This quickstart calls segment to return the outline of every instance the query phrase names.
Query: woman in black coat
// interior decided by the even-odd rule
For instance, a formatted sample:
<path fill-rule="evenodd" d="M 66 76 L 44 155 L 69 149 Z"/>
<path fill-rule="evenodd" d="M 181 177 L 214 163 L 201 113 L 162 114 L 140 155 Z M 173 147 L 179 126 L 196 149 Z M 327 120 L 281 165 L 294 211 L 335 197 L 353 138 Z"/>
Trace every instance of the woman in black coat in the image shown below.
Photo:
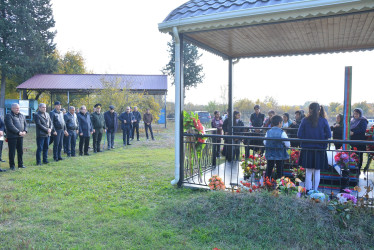
<path fill-rule="evenodd" d="M 343 127 L 344 129 L 343 120 L 343 116 L 342 114 L 338 114 L 336 117 L 336 123 L 332 126 L 330 128 L 333 134 L 333 139 L 336 140 L 342 140 L 343 136 Z M 342 144 L 340 143 L 334 143 L 335 147 L 335 149 L 340 149 L 342 146 Z"/>
<path fill-rule="evenodd" d="M 368 121 L 363 115 L 363 110 L 359 108 L 355 108 L 353 114 L 353 118 L 351 119 L 350 130 L 351 130 L 350 135 L 350 139 L 353 140 L 366 140 L 365 132 L 366 132 Z M 352 144 L 351 147 L 356 147 L 358 151 L 366 151 L 366 145 L 362 144 Z M 359 160 L 358 165 L 359 169 L 361 169 L 363 158 L 363 154 L 362 152 L 358 152 Z"/>

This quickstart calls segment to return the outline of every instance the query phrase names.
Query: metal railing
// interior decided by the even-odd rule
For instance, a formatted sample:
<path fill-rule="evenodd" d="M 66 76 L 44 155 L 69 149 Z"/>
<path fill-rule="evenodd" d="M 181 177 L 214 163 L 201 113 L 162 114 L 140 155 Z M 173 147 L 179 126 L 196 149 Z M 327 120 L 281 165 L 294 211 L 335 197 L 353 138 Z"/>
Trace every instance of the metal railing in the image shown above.
<path fill-rule="evenodd" d="M 207 134 L 203 136 L 207 139 L 202 149 L 196 148 L 196 140 L 201 136 L 186 133 L 183 135 L 184 153 L 184 161 L 182 174 L 183 184 L 195 186 L 204 188 L 208 187 L 210 177 L 214 175 L 220 176 L 223 180 L 227 188 L 236 188 L 245 177 L 242 165 L 242 161 L 252 155 L 257 154 L 264 154 L 264 151 L 271 149 L 264 146 L 262 142 L 266 139 L 268 141 L 290 141 L 294 145 L 303 145 L 307 144 L 326 145 L 326 147 L 319 148 L 291 147 L 287 149 L 288 153 L 295 150 L 307 155 L 306 160 L 315 162 L 305 162 L 301 164 L 291 160 L 285 160 L 283 168 L 281 171 L 283 176 L 292 177 L 292 170 L 301 166 L 306 166 L 310 163 L 321 162 L 328 162 L 327 167 L 321 170 L 319 186 L 318 189 L 326 193 L 337 192 L 344 188 L 349 188 L 355 191 L 358 197 L 364 196 L 364 186 L 370 186 L 374 180 L 374 163 L 364 174 L 364 169 L 374 153 L 374 151 L 356 150 L 343 151 L 335 148 L 333 144 L 346 144 L 360 146 L 374 145 L 373 141 L 316 140 L 291 138 L 285 139 L 280 139 L 265 138 L 263 131 L 260 136 L 246 136 L 246 134 L 254 133 L 253 129 L 260 129 L 265 132 L 267 128 L 249 128 L 248 131 L 241 132 L 236 135 L 225 135 Z M 334 160 L 334 156 L 340 152 L 356 153 L 359 159 L 359 163 L 355 166 L 351 165 L 348 170 L 339 166 Z M 273 178 L 278 178 L 276 176 L 276 170 L 272 174 Z M 252 177 L 250 181 L 259 182 Z M 357 191 L 356 187 L 361 187 L 361 191 Z M 317 189 L 313 184 L 311 189 Z M 373 198 L 373 194 L 370 194 L 370 198 Z M 265 176 L 265 169 L 262 175 Z M 315 183 L 313 178 L 312 184 Z"/>

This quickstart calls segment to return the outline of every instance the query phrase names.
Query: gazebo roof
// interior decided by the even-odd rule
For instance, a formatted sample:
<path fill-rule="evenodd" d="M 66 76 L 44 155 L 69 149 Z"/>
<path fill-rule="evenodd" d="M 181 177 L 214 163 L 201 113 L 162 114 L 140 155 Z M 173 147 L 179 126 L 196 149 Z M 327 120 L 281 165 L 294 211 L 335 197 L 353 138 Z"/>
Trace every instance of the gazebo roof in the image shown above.
<path fill-rule="evenodd" d="M 171 32 L 174 26 L 178 28 L 179 33 L 183 33 L 184 39 L 200 47 L 225 58 L 241 58 L 294 55 L 354 51 L 361 50 L 372 50 L 374 46 L 374 0 L 235 0 L 191 0 L 171 12 L 168 16 L 159 26 L 159 30 L 163 32 Z"/>
<path fill-rule="evenodd" d="M 167 93 L 167 75 L 140 75 L 118 74 L 39 74 L 41 75 L 36 75 L 19 85 L 16 89 L 23 90 L 50 91 L 55 92 L 64 92 L 68 91 L 73 92 L 79 92 L 88 93 L 103 89 L 104 87 L 103 81 L 116 83 L 118 81 L 120 89 L 126 88 L 135 91 L 145 91 L 149 94 L 162 95 Z"/>

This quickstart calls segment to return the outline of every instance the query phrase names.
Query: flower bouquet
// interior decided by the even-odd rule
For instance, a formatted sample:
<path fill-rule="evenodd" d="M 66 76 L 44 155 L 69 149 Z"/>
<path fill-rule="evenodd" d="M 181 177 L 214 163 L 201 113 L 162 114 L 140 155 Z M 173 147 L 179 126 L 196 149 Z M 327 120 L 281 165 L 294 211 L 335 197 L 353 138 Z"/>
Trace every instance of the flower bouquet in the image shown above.
<path fill-rule="evenodd" d="M 298 164 L 300 155 L 300 150 L 292 149 L 291 153 L 290 154 L 290 162 L 294 164 Z"/>
<path fill-rule="evenodd" d="M 357 201 L 356 197 L 351 194 L 352 191 L 348 189 L 343 189 L 344 193 L 338 193 L 337 196 L 336 196 L 340 204 L 344 204 L 351 201 L 354 204 L 358 203 L 357 202 Z"/>
<path fill-rule="evenodd" d="M 334 157 L 336 164 L 342 168 L 348 170 L 349 168 L 349 166 L 356 166 L 359 159 L 356 153 L 341 151 L 342 152 L 338 152 Z M 357 148 L 354 148 L 354 150 L 357 150 Z"/>
<path fill-rule="evenodd" d="M 277 184 L 276 188 L 280 191 L 281 194 L 290 195 L 297 195 L 299 191 L 299 188 L 287 177 L 283 177 L 281 178 L 276 180 L 276 184 Z M 300 188 L 302 188 L 301 186 Z"/>
<path fill-rule="evenodd" d="M 243 170 L 245 179 L 250 179 L 253 175 L 255 179 L 259 179 L 263 176 L 264 172 L 266 169 L 267 162 L 264 156 L 258 155 L 260 154 L 254 154 L 256 155 L 251 155 L 246 159 L 242 160 L 241 166 Z"/>
<path fill-rule="evenodd" d="M 200 162 L 202 157 L 202 153 L 206 145 L 206 138 L 202 137 L 201 136 L 205 134 L 205 128 L 201 123 L 196 113 L 183 111 L 183 128 L 184 132 L 189 132 L 187 133 L 193 134 L 200 135 L 200 137 L 188 136 L 186 139 L 187 144 L 186 145 L 186 152 L 187 166 L 190 170 L 191 177 L 196 171 L 199 176 L 200 181 L 202 181 L 202 171 Z"/>
<path fill-rule="evenodd" d="M 225 186 L 224 181 L 223 183 L 222 178 L 216 175 L 213 175 L 209 180 L 209 188 L 212 190 L 225 190 L 226 187 Z"/>
<path fill-rule="evenodd" d="M 305 176 L 306 172 L 305 168 L 301 167 L 297 168 L 293 168 L 292 171 L 292 175 L 296 181 L 297 178 L 298 180 L 299 178 L 300 182 L 304 182 L 305 180 Z"/>
<path fill-rule="evenodd" d="M 259 186 L 256 186 L 255 184 L 248 181 L 240 181 L 239 185 L 239 189 L 242 191 L 245 191 L 250 193 L 254 192 L 259 189 Z"/>

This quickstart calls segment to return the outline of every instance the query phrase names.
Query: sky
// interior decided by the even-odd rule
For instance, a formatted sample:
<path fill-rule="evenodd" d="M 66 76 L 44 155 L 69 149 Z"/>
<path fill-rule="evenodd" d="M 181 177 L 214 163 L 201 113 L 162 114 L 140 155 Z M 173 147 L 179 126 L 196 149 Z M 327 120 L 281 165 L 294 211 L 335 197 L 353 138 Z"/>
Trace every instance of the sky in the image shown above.
<path fill-rule="evenodd" d="M 72 50 L 81 53 L 85 60 L 87 69 L 96 74 L 162 74 L 161 70 L 169 60 L 169 56 L 167 52 L 167 42 L 171 40 L 171 36 L 158 31 L 158 26 L 172 10 L 183 4 L 187 0 L 144 0 L 140 1 L 120 0 L 51 0 L 57 33 L 55 39 L 59 53 L 65 53 Z M 374 51 L 369 52 L 361 52 L 304 56 L 250 59 L 241 59 L 238 64 L 234 65 L 233 74 L 233 95 L 236 100 L 246 98 L 252 100 L 263 99 L 267 96 L 272 96 L 282 105 L 301 105 L 308 101 L 317 101 L 323 104 L 327 104 L 331 102 L 343 102 L 344 70 L 345 66 L 353 66 L 353 81 L 352 99 L 353 103 L 362 101 L 373 102 L 374 84 L 374 72 L 373 67 Z M 195 89 L 187 91 L 185 103 L 190 102 L 197 104 L 206 104 L 210 101 L 222 102 L 222 90 L 228 83 L 228 62 L 201 49 L 203 55 L 199 62 L 203 65 L 205 75 L 204 82 Z M 175 89 L 169 82 L 167 101 L 174 101 Z"/>

